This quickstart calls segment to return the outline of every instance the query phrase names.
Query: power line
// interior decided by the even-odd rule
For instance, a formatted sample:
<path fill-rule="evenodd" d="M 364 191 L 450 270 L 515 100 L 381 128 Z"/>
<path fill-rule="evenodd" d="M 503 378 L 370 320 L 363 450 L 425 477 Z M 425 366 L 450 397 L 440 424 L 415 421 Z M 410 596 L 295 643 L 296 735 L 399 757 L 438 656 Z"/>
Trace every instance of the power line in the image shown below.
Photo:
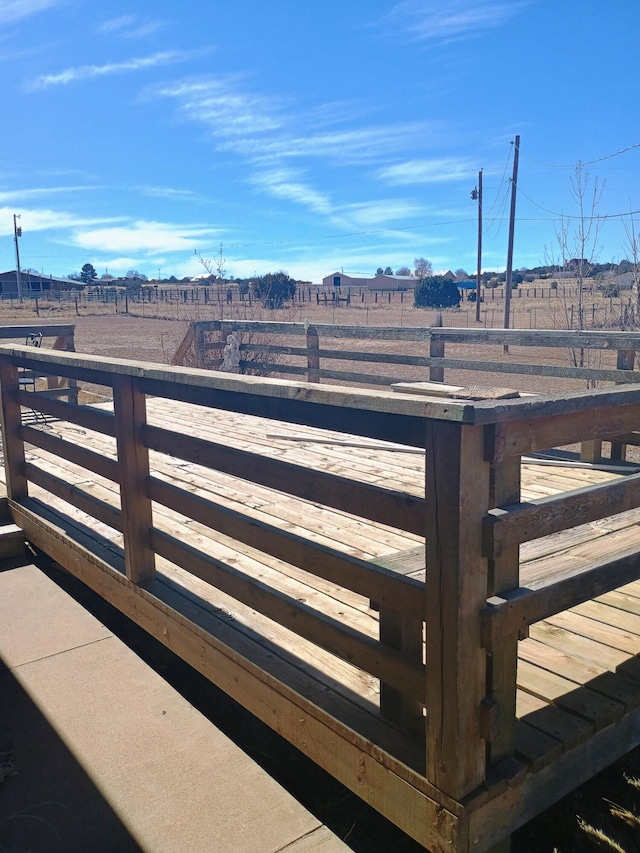
<path fill-rule="evenodd" d="M 539 204 L 525 194 L 519 186 L 516 186 L 517 191 L 534 206 L 543 211 L 550 214 L 555 218 L 577 220 L 596 220 L 600 219 L 603 220 L 621 218 L 640 214 L 640 210 L 628 211 L 621 213 L 585 215 L 582 216 L 555 212 L 550 210 Z"/>
<path fill-rule="evenodd" d="M 537 164 L 546 168 L 574 168 L 592 165 L 610 159 L 614 158 L 633 150 L 640 148 L 640 143 L 636 143 L 619 150 L 615 152 L 604 155 L 589 161 L 580 161 L 570 164 L 552 164 L 543 162 L 524 154 L 525 158 Z"/>

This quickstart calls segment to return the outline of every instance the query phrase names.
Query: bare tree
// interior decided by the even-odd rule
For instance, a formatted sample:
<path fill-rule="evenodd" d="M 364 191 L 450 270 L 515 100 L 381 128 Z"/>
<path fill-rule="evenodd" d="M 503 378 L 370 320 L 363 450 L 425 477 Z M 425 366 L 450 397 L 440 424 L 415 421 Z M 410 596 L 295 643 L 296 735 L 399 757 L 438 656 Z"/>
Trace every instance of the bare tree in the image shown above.
<path fill-rule="evenodd" d="M 411 276 L 412 272 L 410 268 L 406 266 L 400 266 L 396 271 L 396 275 L 407 276 Z"/>
<path fill-rule="evenodd" d="M 560 312 L 560 322 L 557 327 L 578 331 L 594 327 L 594 319 L 588 315 L 587 297 L 593 294 L 593 280 L 591 276 L 600 251 L 600 233 L 606 218 L 598 215 L 597 210 L 602 198 L 605 184 L 597 176 L 592 179 L 588 170 L 582 163 L 578 163 L 570 180 L 570 196 L 577 209 L 575 215 L 562 218 L 555 228 L 558 256 L 545 247 L 545 257 L 550 265 L 558 268 L 558 289 Z M 577 367 L 587 366 L 588 352 L 580 348 L 570 350 L 570 362 Z"/>
<path fill-rule="evenodd" d="M 623 224 L 626 237 L 625 250 L 630 261 L 632 276 L 633 317 L 631 319 L 632 326 L 637 327 L 640 316 L 640 236 L 637 232 L 633 215 L 630 214 L 629 223 L 623 220 Z"/>
<path fill-rule="evenodd" d="M 414 269 L 416 278 L 421 279 L 431 275 L 433 267 L 430 261 L 423 257 L 414 258 Z"/>
<path fill-rule="evenodd" d="M 226 276 L 226 259 L 224 256 L 223 244 L 221 241 L 218 253 L 213 259 L 204 258 L 197 249 L 193 251 L 206 271 L 211 277 L 215 277 L 219 280 L 224 280 Z"/>

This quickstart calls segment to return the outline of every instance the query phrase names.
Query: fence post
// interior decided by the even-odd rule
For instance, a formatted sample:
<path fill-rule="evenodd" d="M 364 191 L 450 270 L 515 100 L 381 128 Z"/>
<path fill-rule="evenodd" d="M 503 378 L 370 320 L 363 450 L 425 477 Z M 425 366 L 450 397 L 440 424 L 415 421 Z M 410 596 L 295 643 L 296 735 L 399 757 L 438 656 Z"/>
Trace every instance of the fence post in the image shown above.
<path fill-rule="evenodd" d="M 633 370 L 635 361 L 635 350 L 617 350 L 617 361 L 616 368 L 619 370 Z M 611 440 L 611 459 L 622 461 L 626 459 L 626 453 L 627 445 L 621 442 Z"/>
<path fill-rule="evenodd" d="M 426 423 L 426 599 L 427 641 L 426 713 L 427 736 L 426 767 L 428 780 L 450 796 L 459 800 L 485 780 L 486 749 L 481 728 L 481 707 L 486 691 L 486 655 L 481 643 L 481 612 L 487 597 L 487 562 L 482 553 L 482 525 L 489 505 L 490 483 L 490 464 L 484 458 L 483 427 L 429 419 Z"/>
<path fill-rule="evenodd" d="M 147 495 L 147 482 L 149 475 L 149 453 L 143 442 L 143 433 L 146 422 L 146 411 L 145 396 L 134 377 L 123 375 L 114 376 L 113 388 L 117 451 L 120 476 L 120 488 L 125 557 L 125 569 L 127 577 L 136 584 L 152 578 L 155 574 L 155 557 L 151 547 L 152 505 Z"/>
<path fill-rule="evenodd" d="M 18 400 L 19 384 L 18 369 L 8 356 L 0 356 L 0 377 L 1 399 L 0 413 L 7 496 L 10 500 L 20 501 L 28 497 L 28 483 L 25 473 L 25 458 L 24 443 L 21 433 L 21 408 Z"/>
<path fill-rule="evenodd" d="M 444 340 L 434 340 L 432 331 L 429 339 L 430 343 L 429 348 L 429 352 L 430 358 L 444 358 L 445 348 L 445 344 Z M 444 382 L 444 367 L 429 364 L 429 380 L 433 381 Z"/>
<path fill-rule="evenodd" d="M 306 333 L 307 359 L 307 382 L 320 383 L 320 368 L 319 345 L 319 337 L 315 326 L 308 326 Z"/>

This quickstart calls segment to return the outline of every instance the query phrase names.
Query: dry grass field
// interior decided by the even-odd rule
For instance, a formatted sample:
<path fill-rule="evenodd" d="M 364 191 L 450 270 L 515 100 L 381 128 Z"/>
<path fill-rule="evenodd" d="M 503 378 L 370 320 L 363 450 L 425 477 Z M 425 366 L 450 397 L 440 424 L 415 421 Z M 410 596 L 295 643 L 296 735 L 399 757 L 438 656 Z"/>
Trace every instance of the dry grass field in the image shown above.
<path fill-rule="evenodd" d="M 31 302 L 0 306 L 0 324 L 16 324 L 70 322 L 76 325 L 76 350 L 90 354 L 169 363 L 192 320 L 249 319 L 379 326 L 435 326 L 437 312 L 413 308 L 411 294 L 393 294 L 391 301 L 382 293 L 376 302 L 353 299 L 350 306 L 317 304 L 316 299 L 275 311 L 239 302 L 204 304 L 130 303 L 128 313 L 117 313 L 112 305 L 69 305 L 41 302 L 38 317 Z M 330 779 L 289 747 L 234 706 L 220 716 L 225 700 L 177 660 L 167 663 L 165 653 L 157 650 L 160 671 L 175 682 L 188 698 L 235 738 L 277 778 L 360 853 L 388 850 L 416 853 L 420 848 Z M 636 750 L 615 766 L 576 791 L 517 833 L 512 846 L 514 853 L 575 853 L 582 851 L 640 852 L 640 750 Z M 526 295 L 533 285 L 513 300 L 511 328 L 565 328 L 559 298 Z M 474 303 L 443 312 L 443 326 L 470 327 L 502 327 L 504 305 L 501 299 L 490 297 L 482 306 L 481 324 L 476 323 Z M 618 309 L 610 300 L 595 296 L 592 311 L 595 322 L 589 328 L 617 328 L 612 321 Z M 554 359 L 567 365 L 567 352 L 529 352 L 525 360 Z M 547 388 L 543 378 L 527 378 L 526 390 L 560 390 L 557 379 Z M 468 373 L 474 383 L 492 384 L 489 376 Z M 462 371 L 446 380 L 469 382 Z M 525 357 L 515 353 L 510 358 Z"/>

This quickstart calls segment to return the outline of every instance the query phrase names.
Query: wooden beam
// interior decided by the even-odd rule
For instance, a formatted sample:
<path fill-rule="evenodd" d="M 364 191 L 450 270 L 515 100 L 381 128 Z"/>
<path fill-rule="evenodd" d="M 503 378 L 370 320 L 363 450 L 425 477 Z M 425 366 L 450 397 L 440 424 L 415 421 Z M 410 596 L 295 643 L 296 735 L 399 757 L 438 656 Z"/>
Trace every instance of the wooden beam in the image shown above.
<path fill-rule="evenodd" d="M 518 653 L 518 633 L 504 633 L 498 642 L 492 647 L 487 659 L 487 698 L 496 703 L 497 717 L 496 724 L 489 733 L 487 757 L 490 766 L 513 756 L 516 744 L 516 677 Z M 488 562 L 488 595 L 493 596 L 519 586 L 519 548 L 517 543 L 503 548 L 499 554 Z M 520 458 L 513 457 L 494 466 L 492 504 L 517 503 L 521 495 L 521 467 Z"/>
<path fill-rule="evenodd" d="M 487 566 L 482 554 L 482 519 L 488 509 L 490 482 L 490 465 L 483 460 L 483 436 L 480 428 L 428 421 L 426 433 L 426 487 L 427 511 L 426 538 L 427 686 L 425 703 L 427 711 L 427 779 L 458 800 L 482 783 L 485 777 L 485 744 L 481 731 L 481 705 L 486 689 L 486 656 L 481 646 L 480 613 L 487 594 Z"/>
<path fill-rule="evenodd" d="M 17 368 L 7 356 L 0 356 L 0 380 L 1 402 L 0 411 L 6 487 L 8 498 L 15 500 L 24 500 L 28 495 L 28 485 L 25 473 L 25 459 L 24 442 L 21 435 L 21 408 L 18 401 L 19 383 L 19 376 Z"/>
<path fill-rule="evenodd" d="M 114 377 L 114 404 L 120 487 L 125 553 L 126 576 L 136 584 L 154 577 L 155 571 L 155 560 L 150 540 L 152 524 L 152 504 L 146 492 L 149 469 L 148 451 L 143 443 L 143 431 L 146 420 L 145 398 L 136 380 L 126 376 Z"/>

